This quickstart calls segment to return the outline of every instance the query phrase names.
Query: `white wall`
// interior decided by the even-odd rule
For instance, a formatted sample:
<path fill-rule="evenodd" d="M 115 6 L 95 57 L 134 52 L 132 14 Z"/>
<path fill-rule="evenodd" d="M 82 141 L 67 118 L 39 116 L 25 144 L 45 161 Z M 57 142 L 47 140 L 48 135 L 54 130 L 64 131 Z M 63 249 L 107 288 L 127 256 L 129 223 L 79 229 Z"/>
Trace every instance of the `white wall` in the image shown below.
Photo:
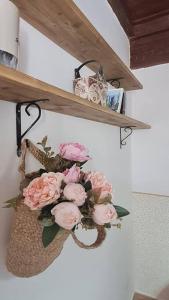
<path fill-rule="evenodd" d="M 141 91 L 135 91 L 132 95 L 133 99 L 132 104 L 132 114 L 136 119 L 140 119 L 148 123 L 152 126 L 152 130 L 145 130 L 139 131 L 133 135 L 132 142 L 132 165 L 133 191 L 140 192 L 160 194 L 165 195 L 169 195 L 169 151 L 169 137 L 168 133 L 169 123 L 169 64 L 165 64 L 149 68 L 137 70 L 135 73 L 138 78 L 142 82 L 144 89 Z"/>
<path fill-rule="evenodd" d="M 62 300 L 70 299 L 93 300 L 131 300 L 133 291 L 132 280 L 131 226 L 131 217 L 125 218 L 122 231 L 113 230 L 109 231 L 105 243 L 97 250 L 86 251 L 78 248 L 70 238 L 66 243 L 63 251 L 59 258 L 50 266 L 48 270 L 36 277 L 29 279 L 20 279 L 9 274 L 5 267 L 6 248 L 10 226 L 12 211 L 8 209 L 0 209 L 0 295 L 3 300 L 29 300 L 43 300 L 55 298 Z M 56 150 L 60 142 L 77 141 L 86 145 L 90 150 L 90 154 L 94 159 L 86 166 L 90 169 L 103 171 L 114 186 L 115 194 L 115 203 L 119 203 L 130 210 L 131 201 L 130 184 L 130 144 L 123 150 L 119 150 L 119 129 L 114 127 L 85 120 L 61 115 L 55 113 L 44 111 L 41 119 L 27 137 L 31 138 L 34 142 L 41 140 L 48 133 L 50 143 Z M 76 60 L 23 21 L 21 25 L 21 35 L 20 68 L 27 73 L 55 85 L 70 91 L 72 90 L 72 82 L 73 70 L 79 64 Z M 1 207 L 6 199 L 15 196 L 18 192 L 19 176 L 17 172 L 18 160 L 16 156 L 15 105 L 2 101 L 0 105 L 0 157 L 0 195 Z M 105 6 L 105 10 L 102 14 L 101 23 L 111 17 L 105 14 L 107 10 L 107 2 L 95 0 L 94 10 L 87 0 L 85 7 L 93 18 L 99 14 L 97 4 Z M 91 240 L 96 235 L 92 232 L 80 232 L 80 237 L 85 241 Z M 23 127 L 27 126 L 28 120 L 23 116 Z M 116 27 L 115 37 L 119 36 L 120 28 Z M 112 27 L 107 27 L 108 36 L 112 31 Z M 32 110 L 31 121 L 36 112 Z M 79 5 L 84 5 L 84 1 L 78 1 Z M 120 47 L 125 52 L 123 45 L 123 40 Z M 33 161 L 29 156 L 29 162 Z"/>
<path fill-rule="evenodd" d="M 168 133 L 169 123 L 169 119 L 168 115 L 169 109 L 169 95 L 168 91 L 169 73 L 169 64 L 138 70 L 135 73 L 143 84 L 144 89 L 141 91 L 132 92 L 132 108 L 134 117 L 149 123 L 153 128 L 150 130 L 143 130 L 133 134 L 132 139 L 132 190 L 144 194 L 136 194 L 134 197 L 133 207 L 134 229 L 134 251 L 135 269 L 134 273 L 135 283 L 135 289 L 145 294 L 156 297 L 160 293 L 161 297 L 157 298 L 161 300 L 169 299 L 169 292 L 168 290 L 163 294 L 162 290 L 169 284 L 169 261 L 168 257 L 169 241 L 168 236 L 169 228 L 168 224 L 169 208 L 169 197 L 164 197 L 159 195 L 169 195 L 169 137 Z M 154 196 L 150 194 L 157 194 L 160 196 Z"/>
<path fill-rule="evenodd" d="M 134 276 L 135 280 L 135 290 L 144 294 L 149 295 L 157 299 L 162 300 L 169 300 L 169 288 L 164 293 L 164 291 L 169 284 L 169 258 L 168 254 L 169 244 L 169 240 L 168 236 L 169 230 L 169 224 L 168 220 L 169 212 L 169 197 L 156 196 L 152 195 L 134 194 L 133 208 L 134 228 L 134 254 L 135 272 Z"/>

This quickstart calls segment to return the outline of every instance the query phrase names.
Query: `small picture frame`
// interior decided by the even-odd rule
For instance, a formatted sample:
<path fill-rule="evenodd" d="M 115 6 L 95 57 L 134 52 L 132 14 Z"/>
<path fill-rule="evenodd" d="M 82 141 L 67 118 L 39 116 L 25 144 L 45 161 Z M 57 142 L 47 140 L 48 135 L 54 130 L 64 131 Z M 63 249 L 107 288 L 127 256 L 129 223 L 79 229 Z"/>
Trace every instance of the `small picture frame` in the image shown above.
<path fill-rule="evenodd" d="M 110 88 L 112 89 L 108 89 L 107 94 L 107 106 L 111 108 L 112 110 L 117 112 L 120 113 L 121 109 L 122 101 L 124 93 L 124 89 L 122 88 Z"/>

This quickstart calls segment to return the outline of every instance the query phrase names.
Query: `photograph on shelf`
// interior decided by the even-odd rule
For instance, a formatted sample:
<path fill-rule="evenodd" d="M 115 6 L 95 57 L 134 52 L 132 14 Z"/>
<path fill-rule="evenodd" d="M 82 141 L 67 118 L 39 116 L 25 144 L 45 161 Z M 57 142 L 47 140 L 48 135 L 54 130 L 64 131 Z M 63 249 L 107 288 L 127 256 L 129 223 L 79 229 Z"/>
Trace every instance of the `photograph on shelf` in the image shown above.
<path fill-rule="evenodd" d="M 112 110 L 117 112 L 120 113 L 121 109 L 122 102 L 124 91 L 124 89 L 122 88 L 110 88 L 109 90 L 108 88 L 107 95 L 107 106 L 111 108 Z"/>

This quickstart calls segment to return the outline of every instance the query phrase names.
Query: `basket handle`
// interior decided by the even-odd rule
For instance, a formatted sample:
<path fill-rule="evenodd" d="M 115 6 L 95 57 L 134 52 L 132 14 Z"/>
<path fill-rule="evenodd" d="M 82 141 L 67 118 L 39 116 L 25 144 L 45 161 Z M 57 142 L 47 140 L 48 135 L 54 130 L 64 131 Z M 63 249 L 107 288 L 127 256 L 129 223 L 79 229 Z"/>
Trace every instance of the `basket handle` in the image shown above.
<path fill-rule="evenodd" d="M 86 61 L 77 68 L 75 68 L 75 79 L 77 79 L 81 77 L 80 72 L 81 69 L 86 65 L 90 63 L 91 63 L 95 62 L 99 64 L 99 68 L 97 73 L 101 75 L 100 76 L 104 78 L 103 68 L 101 64 L 96 60 L 90 60 Z"/>
<path fill-rule="evenodd" d="M 97 225 L 96 227 L 97 231 L 97 237 L 95 242 L 89 245 L 87 245 L 80 241 L 79 240 L 73 231 L 72 230 L 71 236 L 72 234 L 73 239 L 78 246 L 85 249 L 94 249 L 100 246 L 105 239 L 106 237 L 106 232 L 104 227 L 102 226 Z"/>
<path fill-rule="evenodd" d="M 21 174 L 23 180 L 25 177 L 25 163 L 27 151 L 29 151 L 45 168 L 47 164 L 49 159 L 44 152 L 43 152 L 30 141 L 31 140 L 26 139 L 24 140 L 23 141 L 21 147 L 21 155 L 20 164 L 18 170 Z"/>

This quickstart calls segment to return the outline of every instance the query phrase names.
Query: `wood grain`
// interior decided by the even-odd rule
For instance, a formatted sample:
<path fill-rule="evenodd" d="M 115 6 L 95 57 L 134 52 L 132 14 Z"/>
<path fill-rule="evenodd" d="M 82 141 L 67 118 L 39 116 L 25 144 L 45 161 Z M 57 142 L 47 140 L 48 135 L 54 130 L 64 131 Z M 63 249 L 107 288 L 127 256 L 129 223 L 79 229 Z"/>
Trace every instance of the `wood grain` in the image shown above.
<path fill-rule="evenodd" d="M 169 1 L 167 0 L 158 1 L 150 0 L 107 0 L 111 5 L 125 31 L 128 36 L 130 41 L 131 57 L 130 65 L 132 69 L 142 68 L 165 63 L 169 63 Z"/>
<path fill-rule="evenodd" d="M 146 20 L 146 25 L 145 23 L 141 23 L 135 24 L 134 29 L 133 28 L 135 37 L 139 38 L 140 37 L 144 36 L 151 35 L 158 32 L 159 33 L 163 31 L 169 30 L 169 11 L 167 15 L 157 16 L 157 14 L 154 18 L 150 18 Z"/>
<path fill-rule="evenodd" d="M 96 59 L 103 65 L 106 79 L 121 78 L 121 86 L 127 90 L 133 90 L 142 88 L 141 84 L 104 39 L 75 4 L 72 0 L 64 0 L 60 1 L 56 0 L 12 0 L 13 3 L 18 6 L 22 17 L 28 22 L 54 42 L 82 62 L 91 59 Z M 94 65 L 90 68 L 96 72 L 96 66 Z"/>
<path fill-rule="evenodd" d="M 122 127 L 130 126 L 136 129 L 147 129 L 151 127 L 146 124 L 112 111 L 111 109 L 107 108 L 97 105 L 63 90 L 31 77 L 21 72 L 8 68 L 4 66 L 0 65 L 0 99 L 12 102 L 28 101 L 29 100 L 33 101 L 39 99 L 49 99 L 49 101 L 40 104 L 41 108 L 52 111 L 64 114 L 95 121 L 108 124 L 117 126 Z"/>
<path fill-rule="evenodd" d="M 133 28 L 133 24 L 131 22 L 128 12 L 126 5 L 125 7 L 125 2 L 121 0 L 108 0 L 108 1 L 114 12 L 118 18 L 122 26 L 128 37 L 132 37 L 134 35 Z"/>
<path fill-rule="evenodd" d="M 132 39 L 130 44 L 131 48 L 131 67 L 134 69 L 152 66 L 156 64 L 161 64 L 168 63 L 169 61 L 169 30 L 161 32 L 158 32 L 149 36 L 144 36 L 137 39 Z"/>
<path fill-rule="evenodd" d="M 150 18 L 150 17 L 160 13 L 161 12 L 165 12 L 169 8 L 168 4 L 168 0 L 157 1 L 151 0 L 121 0 L 126 6 L 129 12 L 130 18 L 133 24 L 138 23 L 145 23 L 145 20 Z"/>

